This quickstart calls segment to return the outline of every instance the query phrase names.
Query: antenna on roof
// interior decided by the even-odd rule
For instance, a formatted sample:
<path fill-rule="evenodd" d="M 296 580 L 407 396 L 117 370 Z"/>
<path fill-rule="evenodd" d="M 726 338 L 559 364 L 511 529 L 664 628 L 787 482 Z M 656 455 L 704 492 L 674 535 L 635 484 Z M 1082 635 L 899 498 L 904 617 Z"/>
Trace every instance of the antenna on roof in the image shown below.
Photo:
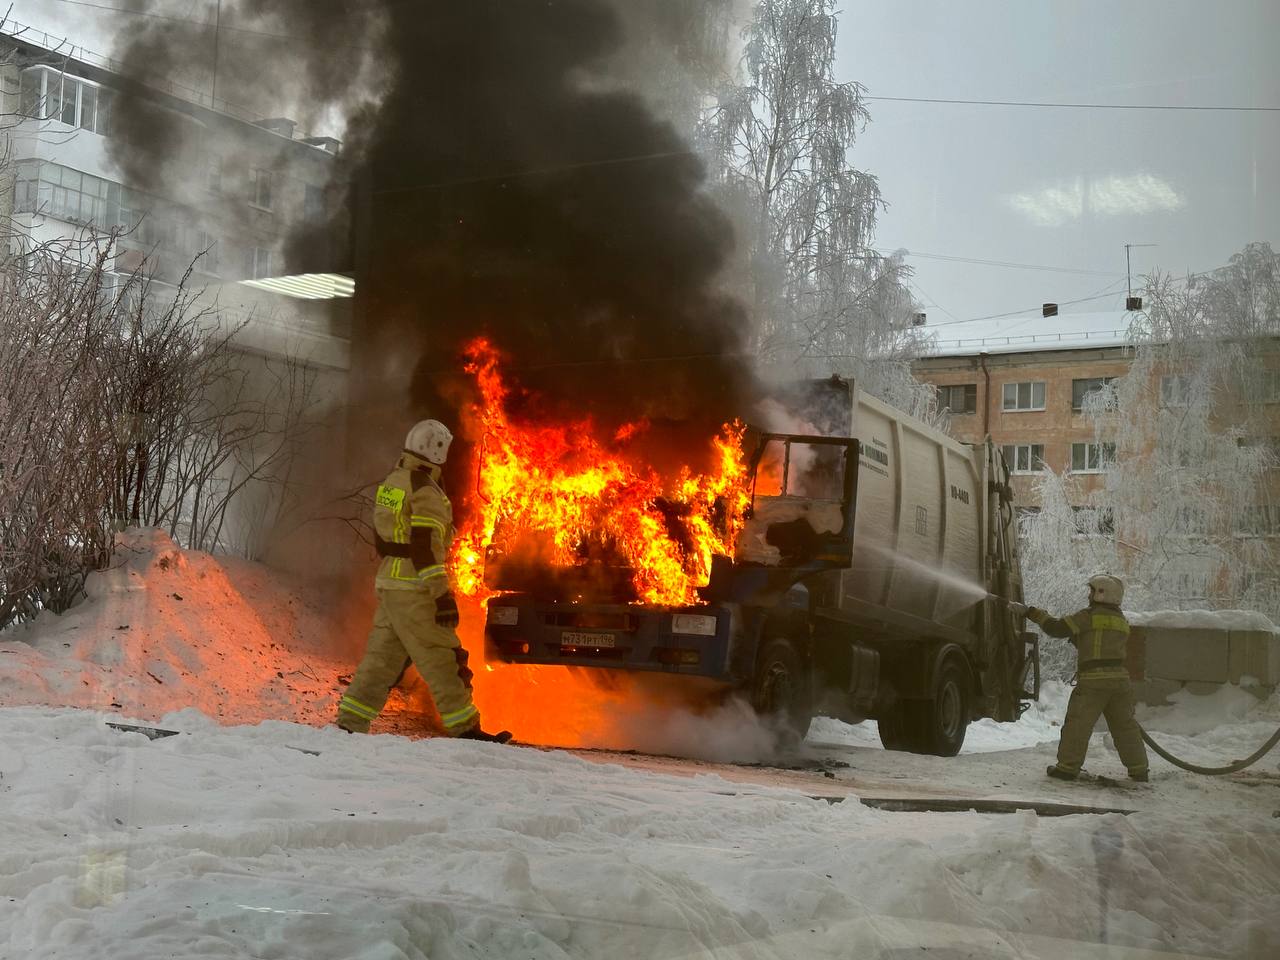
<path fill-rule="evenodd" d="M 1159 245 L 1154 243 L 1125 243 L 1126 259 L 1127 292 L 1126 303 L 1126 311 L 1134 311 L 1142 309 L 1142 297 L 1135 297 L 1132 293 L 1132 287 L 1130 261 L 1130 249 L 1136 247 L 1154 247 Z"/>

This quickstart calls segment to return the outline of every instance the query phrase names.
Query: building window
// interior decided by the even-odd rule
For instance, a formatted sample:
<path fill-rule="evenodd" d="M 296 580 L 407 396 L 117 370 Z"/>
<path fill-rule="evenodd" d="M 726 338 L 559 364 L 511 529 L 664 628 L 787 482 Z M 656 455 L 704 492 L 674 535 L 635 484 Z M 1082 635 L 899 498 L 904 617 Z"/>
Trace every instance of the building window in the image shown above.
<path fill-rule="evenodd" d="M 1015 507 L 1015 513 L 1018 526 L 1019 536 L 1025 537 L 1040 515 L 1041 508 L 1033 506 L 1028 507 Z"/>
<path fill-rule="evenodd" d="M 1207 599 L 1211 582 L 1215 577 L 1216 571 L 1200 570 L 1195 569 L 1195 565 L 1193 561 L 1180 570 L 1178 564 L 1173 564 L 1160 571 L 1155 585 L 1162 595 L 1183 600 L 1194 600 Z"/>
<path fill-rule="evenodd" d="M 1191 388 L 1191 377 L 1184 375 L 1169 375 L 1161 377 L 1161 401 L 1164 406 L 1187 406 Z"/>
<path fill-rule="evenodd" d="M 976 384 L 962 384 L 958 385 L 941 386 L 937 388 L 939 410 L 948 410 L 955 415 L 976 413 Z"/>
<path fill-rule="evenodd" d="M 1209 532 L 1209 524 L 1208 515 L 1202 507 L 1191 505 L 1185 505 L 1177 508 L 1174 512 L 1172 527 L 1174 532 L 1189 535 L 1203 535 Z"/>
<path fill-rule="evenodd" d="M 323 188 L 308 183 L 305 187 L 304 206 L 304 218 L 309 221 L 318 221 L 323 219 L 325 215 L 325 202 Z"/>
<path fill-rule="evenodd" d="M 1280 505 L 1252 505 L 1241 508 L 1236 518 L 1235 528 L 1237 533 L 1256 536 L 1280 536 Z"/>
<path fill-rule="evenodd" d="M 21 75 L 20 94 L 20 111 L 23 116 L 33 118 L 42 118 L 43 81 L 45 70 L 27 70 Z"/>
<path fill-rule="evenodd" d="M 1071 473 L 1093 473 L 1100 472 L 1105 465 L 1115 461 L 1116 448 L 1114 443 L 1072 443 L 1071 448 Z"/>
<path fill-rule="evenodd" d="M 1043 472 L 1045 468 L 1044 461 L 1044 446 L 1040 444 L 1019 444 L 1017 445 L 1006 445 L 1001 448 L 1003 456 L 1012 473 L 1021 474 Z"/>
<path fill-rule="evenodd" d="M 73 78 L 63 76 L 63 82 L 61 114 L 60 118 L 62 123 L 72 126 L 77 126 L 79 95 L 79 84 Z"/>
<path fill-rule="evenodd" d="M 271 252 L 268 248 L 258 247 L 252 247 L 246 251 L 246 274 L 249 279 L 258 279 L 271 276 Z"/>
<path fill-rule="evenodd" d="M 83 83 L 80 88 L 80 106 L 78 124 L 80 128 L 93 131 L 96 125 L 97 110 L 98 88 Z"/>
<path fill-rule="evenodd" d="M 1101 377 L 1097 378 L 1072 379 L 1072 411 L 1077 412 L 1083 411 L 1085 398 L 1089 395 L 1100 391 L 1106 386 L 1114 382 L 1115 377 Z"/>
<path fill-rule="evenodd" d="M 1280 466 L 1280 436 L 1263 437 L 1258 435 L 1248 437 L 1237 437 L 1236 442 L 1237 446 L 1243 448 L 1259 448 L 1270 460 L 1275 461 L 1271 466 Z"/>
<path fill-rule="evenodd" d="M 196 267 L 202 272 L 206 274 L 218 275 L 220 263 L 219 256 L 219 245 L 217 235 L 205 230 L 195 230 L 194 245 L 195 255 L 200 258 Z"/>
<path fill-rule="evenodd" d="M 223 172 L 222 158 L 217 155 L 211 155 L 206 159 L 205 182 L 206 189 L 212 192 L 221 192 Z"/>
<path fill-rule="evenodd" d="M 91 224 L 101 229 L 109 229 L 117 225 L 117 210 L 118 190 L 113 194 L 111 182 L 55 164 L 37 161 L 22 161 L 17 166 L 14 199 L 14 213 L 34 213 L 79 224 Z"/>
<path fill-rule="evenodd" d="M 250 201 L 252 205 L 267 211 L 272 210 L 272 173 L 268 170 L 257 168 L 252 168 L 250 174 Z"/>
<path fill-rule="evenodd" d="M 116 92 L 104 87 L 98 87 L 97 92 L 97 100 L 94 132 L 104 136 L 111 136 L 112 132 Z"/>
<path fill-rule="evenodd" d="M 1090 507 L 1072 506 L 1077 532 L 1086 535 L 1109 535 L 1115 533 L 1113 513 L 1110 507 Z"/>
<path fill-rule="evenodd" d="M 147 212 L 147 220 L 155 224 L 176 222 L 171 210 L 165 209 L 163 204 L 113 182 L 54 163 L 34 160 L 17 162 L 14 197 L 16 213 L 34 213 L 85 224 L 91 223 L 103 230 L 118 227 L 126 231 L 137 230 L 143 212 Z M 163 233 L 166 229 L 156 226 Z"/>
<path fill-rule="evenodd" d="M 1258 374 L 1251 398 L 1254 402 L 1267 403 L 1280 403 L 1280 370 L 1263 370 Z"/>
<path fill-rule="evenodd" d="M 99 134 L 108 135 L 112 113 L 112 92 L 89 81 L 66 75 L 48 67 L 39 66 L 28 69 L 22 73 L 20 88 L 20 112 L 25 116 L 42 120 L 53 120 Z"/>
<path fill-rule="evenodd" d="M 1003 410 L 1010 411 L 1045 410 L 1045 382 L 1019 382 L 1003 384 Z"/>
<path fill-rule="evenodd" d="M 38 114 L 41 119 L 52 120 L 61 119 L 61 105 L 62 75 L 45 70 L 43 96 L 41 102 L 41 108 Z"/>

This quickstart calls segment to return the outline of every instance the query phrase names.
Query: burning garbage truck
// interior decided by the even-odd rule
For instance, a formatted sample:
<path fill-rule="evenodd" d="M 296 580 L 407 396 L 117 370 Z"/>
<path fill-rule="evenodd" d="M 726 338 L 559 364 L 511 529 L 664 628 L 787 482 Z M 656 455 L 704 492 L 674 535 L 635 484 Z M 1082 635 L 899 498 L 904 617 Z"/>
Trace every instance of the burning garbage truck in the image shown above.
<path fill-rule="evenodd" d="M 473 344 L 468 365 L 482 397 L 470 414 L 478 440 L 473 509 L 454 546 L 452 566 L 459 590 L 486 598 L 485 659 L 488 664 L 534 664 L 663 674 L 673 684 L 697 682 L 748 696 L 754 708 L 803 737 L 816 714 L 854 722 L 875 718 L 886 748 L 947 756 L 958 753 L 971 719 L 1016 721 L 1040 690 L 1037 641 L 1010 605 L 1023 599 L 1008 470 L 994 444 L 964 444 L 857 390 L 840 377 L 780 388 L 763 407 L 766 422 L 787 424 L 786 432 L 733 421 L 708 443 L 703 465 L 659 472 L 643 455 L 646 423 L 626 424 L 602 442 L 589 422 L 549 426 L 518 423 L 508 412 L 510 390 L 490 345 Z"/>

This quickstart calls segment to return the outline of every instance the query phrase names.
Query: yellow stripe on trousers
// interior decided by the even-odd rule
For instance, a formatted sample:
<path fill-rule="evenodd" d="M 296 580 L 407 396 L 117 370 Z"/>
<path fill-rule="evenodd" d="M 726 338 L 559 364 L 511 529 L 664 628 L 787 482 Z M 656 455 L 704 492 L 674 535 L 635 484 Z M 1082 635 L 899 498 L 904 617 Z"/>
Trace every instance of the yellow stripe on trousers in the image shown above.
<path fill-rule="evenodd" d="M 352 713 L 370 720 L 375 719 L 378 713 L 374 708 L 344 694 L 340 701 L 340 709 L 344 709 Z"/>
<path fill-rule="evenodd" d="M 472 703 L 465 707 L 447 714 L 442 715 L 442 720 L 445 726 L 451 729 L 459 726 L 472 719 L 478 714 L 478 710 Z"/>

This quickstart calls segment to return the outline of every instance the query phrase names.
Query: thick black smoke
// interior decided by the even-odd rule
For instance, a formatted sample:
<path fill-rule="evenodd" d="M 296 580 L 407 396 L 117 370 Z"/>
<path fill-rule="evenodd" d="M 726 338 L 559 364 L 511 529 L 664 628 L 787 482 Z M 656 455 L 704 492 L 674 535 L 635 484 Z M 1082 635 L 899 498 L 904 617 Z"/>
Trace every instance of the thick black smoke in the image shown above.
<path fill-rule="evenodd" d="M 640 93 L 620 88 L 609 64 L 639 38 L 624 36 L 621 17 L 607 0 L 424 0 L 244 0 L 223 6 L 223 21 L 289 35 L 288 52 L 305 63 L 291 78 L 306 104 L 344 104 L 350 118 L 344 146 L 345 212 L 333 221 L 290 238 L 290 271 L 354 267 L 358 279 L 355 361 L 369 391 L 399 389 L 402 411 L 427 412 L 455 402 L 460 350 L 469 339 L 485 333 L 510 357 L 515 375 L 562 411 L 593 412 L 606 423 L 643 416 L 713 422 L 741 412 L 752 381 L 743 354 L 748 321 L 741 304 L 717 289 L 717 279 L 733 244 L 730 225 L 704 191 L 703 166 L 671 124 L 656 117 Z M 209 39 L 158 21 L 119 45 L 127 66 L 145 76 L 209 51 Z M 232 34 L 221 47 L 220 88 L 272 85 L 272 60 L 244 34 Z M 633 30 L 644 23 L 672 39 L 718 3 L 638 0 L 625 19 Z M 125 168 L 160 164 L 168 142 L 162 130 L 135 125 Z M 414 370 L 408 384 L 397 385 L 406 366 Z"/>

